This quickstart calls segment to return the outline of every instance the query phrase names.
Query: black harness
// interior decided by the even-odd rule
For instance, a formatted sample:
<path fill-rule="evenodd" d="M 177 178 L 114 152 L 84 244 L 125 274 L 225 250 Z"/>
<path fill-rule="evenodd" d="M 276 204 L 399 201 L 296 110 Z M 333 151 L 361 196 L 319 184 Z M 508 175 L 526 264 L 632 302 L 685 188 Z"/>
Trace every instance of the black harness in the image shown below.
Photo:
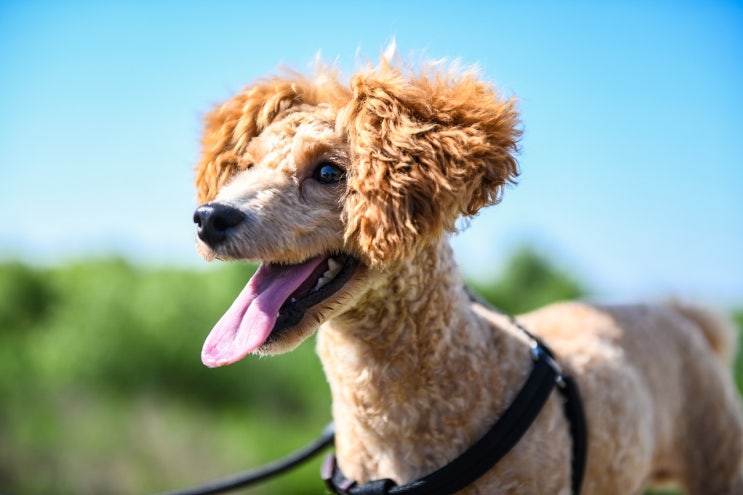
<path fill-rule="evenodd" d="M 571 466 L 571 483 L 573 495 L 580 493 L 585 470 L 587 450 L 586 422 L 578 387 L 572 378 L 563 374 L 552 352 L 546 345 L 520 325 L 514 317 L 507 315 L 515 326 L 524 332 L 530 339 L 530 354 L 533 364 L 531 372 L 514 400 L 501 417 L 483 437 L 453 461 L 423 478 L 401 485 L 389 479 L 375 480 L 362 484 L 345 477 L 338 467 L 334 455 L 328 455 L 323 464 L 321 475 L 329 491 L 337 495 L 450 495 L 462 490 L 486 473 L 517 444 L 541 411 L 555 387 L 562 397 L 565 417 L 568 421 L 572 439 Z M 259 469 L 197 487 L 173 491 L 163 495 L 202 495 L 223 493 L 248 486 L 282 473 L 309 459 L 334 443 L 334 432 L 331 424 L 319 438 L 303 449 L 281 460 Z M 471 301 L 486 305 L 488 304 L 470 293 Z"/>
<path fill-rule="evenodd" d="M 569 422 L 572 441 L 571 486 L 573 495 L 579 495 L 585 471 L 587 442 L 585 418 L 577 385 L 572 378 L 563 374 L 552 353 L 546 345 L 527 331 L 512 317 L 512 322 L 530 337 L 530 352 L 533 363 L 532 371 L 514 400 L 501 417 L 483 437 L 453 461 L 423 478 L 401 485 L 389 479 L 382 479 L 360 484 L 345 477 L 338 467 L 333 454 L 328 455 L 322 469 L 322 477 L 330 491 L 337 495 L 448 495 L 456 493 L 474 482 L 488 471 L 515 446 L 539 414 L 554 388 L 562 395 L 564 403 L 564 413 Z"/>

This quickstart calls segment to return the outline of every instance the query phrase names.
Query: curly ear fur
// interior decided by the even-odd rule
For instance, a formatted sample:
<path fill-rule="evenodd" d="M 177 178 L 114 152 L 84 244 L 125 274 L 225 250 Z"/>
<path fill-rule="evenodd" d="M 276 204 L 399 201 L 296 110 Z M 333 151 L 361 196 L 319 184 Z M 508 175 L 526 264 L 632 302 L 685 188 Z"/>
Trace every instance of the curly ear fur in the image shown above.
<path fill-rule="evenodd" d="M 374 264 L 413 257 L 417 247 L 439 239 L 445 231 L 454 231 L 456 219 L 461 215 L 473 216 L 480 208 L 499 202 L 504 186 L 518 176 L 518 167 L 514 155 L 520 135 L 518 114 L 514 99 L 502 99 L 493 87 L 478 80 L 473 73 L 455 76 L 440 70 L 433 70 L 428 74 L 407 74 L 384 60 L 380 67 L 354 76 L 351 81 L 352 99 L 342 115 L 350 140 L 352 166 L 347 175 L 348 191 L 344 206 L 347 242 L 355 246 Z"/>
<path fill-rule="evenodd" d="M 249 166 L 245 161 L 245 151 L 249 142 L 284 112 L 292 107 L 302 104 L 314 105 L 322 102 L 339 106 L 349 101 L 348 90 L 339 85 L 331 67 L 319 66 L 316 81 L 309 81 L 297 73 L 286 78 L 278 77 L 265 80 L 247 88 L 206 115 L 201 159 L 196 168 L 197 200 L 201 204 L 214 199 L 220 187 L 239 171 Z"/>

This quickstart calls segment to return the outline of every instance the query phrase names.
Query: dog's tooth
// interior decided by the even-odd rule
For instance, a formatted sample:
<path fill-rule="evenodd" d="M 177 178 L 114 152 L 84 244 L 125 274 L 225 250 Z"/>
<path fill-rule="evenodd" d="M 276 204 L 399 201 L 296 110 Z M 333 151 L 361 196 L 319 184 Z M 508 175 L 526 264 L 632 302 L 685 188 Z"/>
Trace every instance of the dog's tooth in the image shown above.
<path fill-rule="evenodd" d="M 329 258 L 328 261 L 329 271 L 333 272 L 334 274 L 338 272 L 342 265 L 337 261 L 333 258 Z"/>
<path fill-rule="evenodd" d="M 342 267 L 342 264 L 332 258 L 328 258 L 328 270 L 326 270 L 318 280 L 312 291 L 316 291 L 318 290 L 335 278 L 338 273 Z"/>
<path fill-rule="evenodd" d="M 327 283 L 327 281 L 324 276 L 323 276 L 318 279 L 318 280 L 312 291 L 316 291 L 318 290 Z"/>

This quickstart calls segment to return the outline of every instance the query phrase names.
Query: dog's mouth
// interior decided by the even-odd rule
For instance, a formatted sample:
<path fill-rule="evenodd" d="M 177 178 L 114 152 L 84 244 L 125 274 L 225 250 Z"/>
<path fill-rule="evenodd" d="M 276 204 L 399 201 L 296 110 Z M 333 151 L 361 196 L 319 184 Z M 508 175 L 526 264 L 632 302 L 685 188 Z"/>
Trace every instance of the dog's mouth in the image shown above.
<path fill-rule="evenodd" d="M 205 341 L 202 351 L 202 362 L 209 367 L 223 366 L 238 361 L 265 344 L 277 339 L 301 321 L 308 309 L 324 301 L 337 292 L 352 276 L 359 264 L 358 259 L 347 255 L 335 254 L 314 257 L 302 263 L 290 265 L 263 263 L 254 274 L 231 306 L 214 327 Z"/>

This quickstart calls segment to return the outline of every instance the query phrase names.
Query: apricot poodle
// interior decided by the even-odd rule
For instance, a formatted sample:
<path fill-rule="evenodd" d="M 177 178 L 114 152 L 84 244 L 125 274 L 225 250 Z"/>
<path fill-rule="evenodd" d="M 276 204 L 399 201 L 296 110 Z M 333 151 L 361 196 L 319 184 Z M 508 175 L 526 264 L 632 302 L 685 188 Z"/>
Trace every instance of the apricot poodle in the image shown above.
<path fill-rule="evenodd" d="M 313 78 L 295 74 L 261 80 L 214 109 L 207 115 L 202 158 L 196 169 L 198 251 L 207 259 L 257 261 L 261 266 L 207 338 L 201 358 L 207 366 L 228 365 L 252 353 L 267 355 L 290 351 L 319 328 L 318 351 L 332 391 L 338 465 L 345 476 L 362 484 L 385 478 L 401 484 L 416 480 L 449 463 L 484 435 L 510 405 L 531 371 L 530 339 L 513 320 L 473 300 L 466 291 L 447 240 L 460 216 L 472 217 L 482 208 L 500 201 L 504 187 L 516 179 L 520 121 L 515 101 L 503 97 L 475 71 L 432 63 L 416 69 L 385 56 L 378 65 L 359 70 L 345 86 L 333 69 L 320 68 Z M 587 495 L 638 494 L 652 483 L 674 481 L 692 495 L 743 495 L 743 423 L 740 404 L 729 370 L 734 347 L 734 330 L 729 322 L 704 309 L 681 304 L 613 306 L 568 301 L 516 317 L 520 324 L 549 345 L 566 375 L 577 381 L 587 422 L 587 458 L 582 493 Z M 529 430 L 497 464 L 459 493 L 474 494 L 570 494 L 572 437 L 560 394 L 554 390 Z"/>

